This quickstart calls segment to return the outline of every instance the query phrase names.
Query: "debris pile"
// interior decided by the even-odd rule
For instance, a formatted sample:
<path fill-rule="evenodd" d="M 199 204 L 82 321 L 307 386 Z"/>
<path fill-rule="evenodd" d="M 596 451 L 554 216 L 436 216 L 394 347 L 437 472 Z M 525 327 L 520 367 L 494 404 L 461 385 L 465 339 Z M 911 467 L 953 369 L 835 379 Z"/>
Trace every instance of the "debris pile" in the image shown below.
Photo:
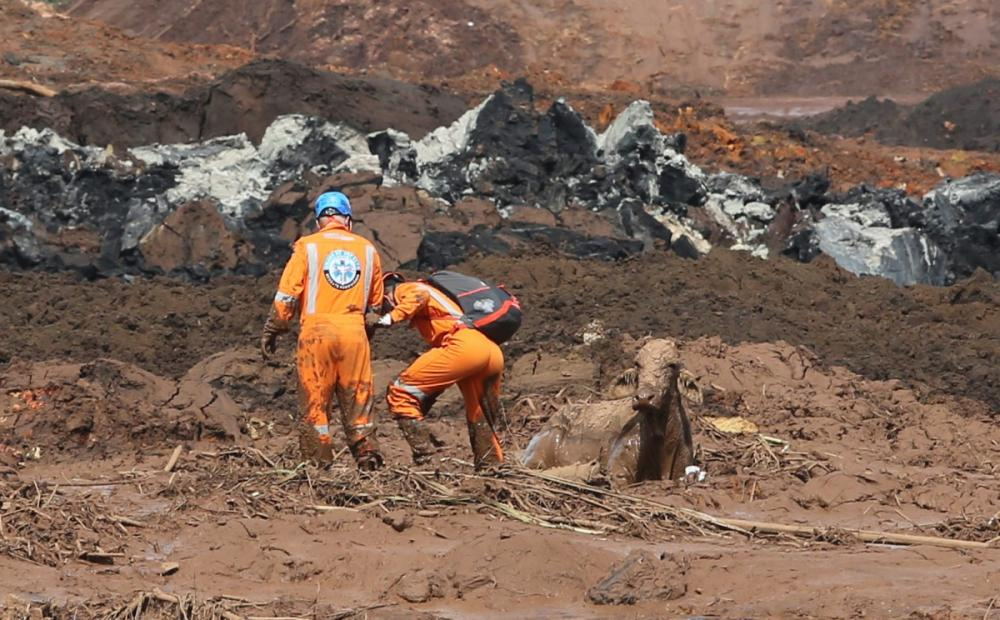
<path fill-rule="evenodd" d="M 352 197 L 359 232 L 375 240 L 390 267 L 442 268 L 476 253 L 554 252 L 573 258 L 617 260 L 655 249 L 670 249 L 683 257 L 698 258 L 717 246 L 743 250 L 760 259 L 782 254 L 807 262 L 823 252 L 852 273 L 886 277 L 901 285 L 949 283 L 980 268 L 997 274 L 996 227 L 1000 184 L 994 176 L 977 175 L 942 185 L 918 204 L 899 191 L 859 187 L 841 196 L 829 193 L 830 181 L 821 173 L 793 182 L 779 191 L 765 190 L 757 180 L 730 172 L 707 173 L 684 157 L 685 135 L 660 132 L 648 101 L 634 101 L 599 135 L 562 99 L 539 112 L 531 85 L 521 79 L 502 88 L 452 123 L 417 139 L 394 129 L 365 134 L 347 125 L 300 115 L 279 116 L 254 144 L 244 133 L 187 144 L 139 146 L 122 152 L 78 145 L 49 130 L 22 129 L 10 135 L 0 133 L 0 261 L 23 268 L 78 269 L 90 277 L 118 273 L 182 273 L 202 280 L 222 273 L 264 273 L 284 263 L 292 241 L 310 227 L 309 204 L 321 190 L 340 189 Z"/>

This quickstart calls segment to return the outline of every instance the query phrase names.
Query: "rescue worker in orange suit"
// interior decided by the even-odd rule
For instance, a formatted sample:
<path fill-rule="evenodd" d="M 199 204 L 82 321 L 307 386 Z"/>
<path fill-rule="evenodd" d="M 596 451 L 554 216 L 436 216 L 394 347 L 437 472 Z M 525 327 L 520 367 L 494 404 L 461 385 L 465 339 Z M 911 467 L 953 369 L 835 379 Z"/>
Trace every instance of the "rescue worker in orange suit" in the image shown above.
<path fill-rule="evenodd" d="M 437 396 L 456 382 L 463 395 L 475 466 L 479 468 L 501 465 L 504 455 L 495 429 L 499 410 L 499 395 L 504 362 L 501 348 L 476 329 L 465 325 L 460 307 L 443 293 L 423 281 L 407 282 L 400 274 L 390 273 L 385 275 L 385 295 L 380 318 L 369 317 L 369 329 L 376 329 L 408 321 L 432 347 L 400 374 L 388 388 L 387 401 L 390 410 L 410 446 L 415 464 L 427 463 L 440 444 L 430 432 L 424 418 Z"/>
<path fill-rule="evenodd" d="M 333 458 L 329 417 L 334 396 L 337 400 L 348 445 L 361 470 L 378 469 L 384 463 L 376 439 L 372 408 L 373 383 L 370 348 L 365 321 L 367 309 L 379 307 L 384 296 L 380 256 L 372 243 L 351 231 L 351 208 L 348 198 L 340 192 L 328 192 L 319 196 L 314 205 L 319 231 L 301 238 L 294 244 L 293 254 L 284 269 L 271 311 L 261 337 L 261 352 L 265 359 L 276 350 L 276 336 L 288 330 L 297 312 L 300 318 L 297 363 L 301 415 L 300 442 L 303 459 L 329 465 Z"/>

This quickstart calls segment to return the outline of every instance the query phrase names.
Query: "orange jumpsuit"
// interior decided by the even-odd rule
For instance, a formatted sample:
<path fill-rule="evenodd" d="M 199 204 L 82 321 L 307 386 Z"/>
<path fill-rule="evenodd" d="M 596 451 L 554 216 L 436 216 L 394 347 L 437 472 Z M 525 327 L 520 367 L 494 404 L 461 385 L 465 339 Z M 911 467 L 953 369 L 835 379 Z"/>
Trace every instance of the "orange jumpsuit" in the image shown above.
<path fill-rule="evenodd" d="M 396 307 L 390 312 L 393 324 L 407 320 L 432 347 L 404 370 L 388 389 L 387 400 L 391 413 L 395 416 L 420 420 L 440 393 L 456 382 L 464 397 L 471 442 L 477 465 L 503 462 L 503 452 L 495 430 L 504 360 L 501 348 L 476 329 L 468 327 L 462 321 L 463 314 L 459 306 L 442 292 L 423 282 L 399 283 L 395 289 Z"/>
<path fill-rule="evenodd" d="M 295 243 L 292 257 L 285 266 L 274 302 L 274 310 L 278 320 L 290 321 L 298 310 L 301 324 L 297 354 L 300 406 L 303 420 L 314 428 L 320 443 L 329 445 L 331 441 L 328 418 L 334 394 L 340 406 L 342 422 L 349 446 L 355 457 L 378 450 L 374 435 L 374 423 L 371 415 L 373 383 L 369 342 L 365 330 L 364 316 L 368 309 L 382 304 L 383 288 L 380 257 L 372 243 L 337 222 L 332 222 L 313 234 L 301 238 Z"/>

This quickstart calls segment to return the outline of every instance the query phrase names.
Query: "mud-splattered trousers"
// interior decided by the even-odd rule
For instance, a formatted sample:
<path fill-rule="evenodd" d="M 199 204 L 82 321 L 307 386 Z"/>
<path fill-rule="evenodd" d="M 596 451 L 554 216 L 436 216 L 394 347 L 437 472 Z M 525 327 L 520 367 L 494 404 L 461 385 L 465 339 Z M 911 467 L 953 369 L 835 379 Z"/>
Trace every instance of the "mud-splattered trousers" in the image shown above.
<path fill-rule="evenodd" d="M 314 234 L 302 238 L 295 244 L 292 258 L 285 267 L 274 303 L 274 311 L 278 320 L 289 321 L 299 312 L 301 324 L 297 357 L 302 426 L 301 432 L 304 457 L 317 453 L 329 459 L 331 440 L 329 417 L 335 396 L 340 407 L 341 421 L 349 446 L 355 458 L 378 451 L 372 414 L 372 380 L 370 346 L 365 332 L 364 317 L 367 308 L 380 305 L 383 293 L 381 266 L 378 253 L 370 242 L 338 224 L 331 224 Z"/>
<path fill-rule="evenodd" d="M 389 387 L 387 397 L 390 412 L 397 418 L 422 419 L 439 394 L 456 382 L 463 395 L 471 443 L 477 467 L 500 463 L 504 457 L 500 442 L 495 430 L 499 413 L 499 398 L 504 361 L 501 349 L 479 331 L 465 326 L 461 321 L 462 313 L 459 307 L 442 293 L 421 282 L 398 284 L 395 293 L 397 304 L 392 313 L 393 323 L 408 320 L 433 347 L 406 368 Z"/>
<path fill-rule="evenodd" d="M 299 335 L 297 357 L 300 411 L 303 427 L 300 431 L 303 436 L 303 452 L 308 453 L 316 450 L 325 451 L 332 441 L 329 416 L 335 399 L 340 409 L 340 421 L 349 447 L 355 457 L 378 450 L 372 411 L 373 382 L 371 368 L 370 345 L 362 323 L 340 324 L 329 322 L 311 322 L 303 325 Z M 321 446 L 310 449 L 309 432 L 314 433 Z"/>

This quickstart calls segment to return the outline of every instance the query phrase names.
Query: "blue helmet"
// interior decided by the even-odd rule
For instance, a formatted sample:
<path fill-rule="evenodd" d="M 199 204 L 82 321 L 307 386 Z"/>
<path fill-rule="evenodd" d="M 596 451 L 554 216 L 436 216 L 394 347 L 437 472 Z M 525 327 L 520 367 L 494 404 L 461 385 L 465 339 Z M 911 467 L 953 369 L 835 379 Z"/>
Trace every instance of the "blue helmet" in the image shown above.
<path fill-rule="evenodd" d="M 352 213 L 351 205 L 347 196 L 340 192 L 327 192 L 320 195 L 316 200 L 314 206 L 315 215 L 317 219 L 326 216 L 339 215 L 351 217 Z"/>

